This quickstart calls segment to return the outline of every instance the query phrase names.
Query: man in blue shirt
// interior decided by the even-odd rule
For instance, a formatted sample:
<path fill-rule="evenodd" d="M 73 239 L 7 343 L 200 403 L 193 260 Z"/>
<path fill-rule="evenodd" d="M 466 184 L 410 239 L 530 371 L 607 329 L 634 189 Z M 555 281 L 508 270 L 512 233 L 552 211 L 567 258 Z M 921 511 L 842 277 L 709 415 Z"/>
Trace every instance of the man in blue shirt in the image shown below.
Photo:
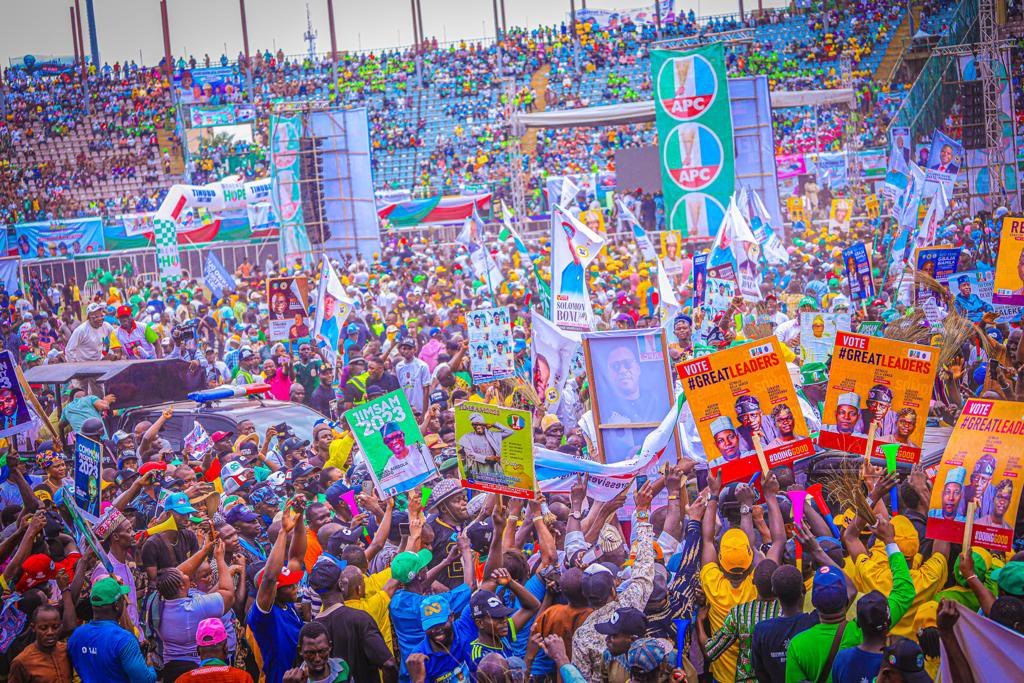
<path fill-rule="evenodd" d="M 118 582 L 116 578 L 107 576 L 94 582 L 90 594 L 90 600 L 93 610 L 93 621 L 77 628 L 71 636 L 68 645 L 68 651 L 74 668 L 84 683 L 153 683 L 157 679 L 155 670 L 147 666 L 136 636 L 120 626 L 119 621 L 126 607 L 125 597 L 130 593 L 130 588 Z"/>
<path fill-rule="evenodd" d="M 976 294 L 972 292 L 972 286 L 969 276 L 964 275 L 955 278 L 958 288 L 959 293 L 955 296 L 954 301 L 957 312 L 966 317 L 973 323 L 980 323 L 985 313 L 991 312 L 993 309 L 992 305 L 984 301 Z"/>

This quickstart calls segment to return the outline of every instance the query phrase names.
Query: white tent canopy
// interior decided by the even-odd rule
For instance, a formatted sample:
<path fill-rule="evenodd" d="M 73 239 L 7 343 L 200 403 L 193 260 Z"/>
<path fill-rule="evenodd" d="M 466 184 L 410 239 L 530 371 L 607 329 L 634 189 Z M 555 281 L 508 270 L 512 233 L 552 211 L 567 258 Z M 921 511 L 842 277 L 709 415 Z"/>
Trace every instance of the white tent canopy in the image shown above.
<path fill-rule="evenodd" d="M 538 112 L 529 114 L 516 113 L 513 117 L 513 133 L 520 136 L 529 128 L 555 128 L 603 126 L 653 122 L 656 119 L 653 100 L 646 101 L 599 106 L 577 109 Z M 855 101 L 853 89 L 845 89 L 789 91 L 775 91 L 771 93 L 771 104 L 775 108 L 837 104 L 853 105 Z"/>

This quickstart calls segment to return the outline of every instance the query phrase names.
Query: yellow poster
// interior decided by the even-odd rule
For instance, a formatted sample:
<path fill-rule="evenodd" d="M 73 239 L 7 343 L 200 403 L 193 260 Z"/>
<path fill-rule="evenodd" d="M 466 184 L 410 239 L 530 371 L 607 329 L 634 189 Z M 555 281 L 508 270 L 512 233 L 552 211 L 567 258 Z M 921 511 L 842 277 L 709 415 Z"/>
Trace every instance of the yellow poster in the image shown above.
<path fill-rule="evenodd" d="M 877 195 L 871 194 L 865 197 L 865 210 L 868 217 L 873 219 L 880 217 L 880 209 Z"/>
<path fill-rule="evenodd" d="M 787 212 L 791 221 L 795 222 L 799 221 L 806 222 L 806 214 L 802 197 L 789 197 L 786 201 Z"/>
<path fill-rule="evenodd" d="M 818 442 L 821 447 L 864 455 L 873 425 L 874 441 L 871 455 L 877 462 L 886 462 L 882 446 L 889 444 L 899 444 L 897 463 L 916 463 L 920 459 L 921 447 L 937 367 L 938 349 L 894 340 L 839 331 L 836 338 Z"/>
<path fill-rule="evenodd" d="M 845 233 L 849 230 L 853 209 L 853 201 L 850 199 L 840 198 L 832 199 L 830 210 L 829 229 L 833 232 L 837 231 Z"/>
<path fill-rule="evenodd" d="M 712 472 L 721 471 L 723 482 L 745 480 L 761 469 L 757 455 L 758 441 L 769 467 L 788 464 L 813 454 L 814 449 L 777 337 L 772 337 L 730 348 L 677 365 L 677 370 Z"/>
<path fill-rule="evenodd" d="M 971 544 L 997 551 L 1011 551 L 1013 528 L 1021 498 L 1021 478 L 1024 455 L 1024 419 L 1019 402 L 972 399 L 967 401 L 946 447 L 932 489 L 926 531 L 927 538 L 959 543 L 963 541 L 969 503 L 975 503 Z"/>
<path fill-rule="evenodd" d="M 1001 220 L 1000 241 L 996 267 L 992 300 L 996 304 L 1024 305 L 1024 216 L 1006 216 Z"/>

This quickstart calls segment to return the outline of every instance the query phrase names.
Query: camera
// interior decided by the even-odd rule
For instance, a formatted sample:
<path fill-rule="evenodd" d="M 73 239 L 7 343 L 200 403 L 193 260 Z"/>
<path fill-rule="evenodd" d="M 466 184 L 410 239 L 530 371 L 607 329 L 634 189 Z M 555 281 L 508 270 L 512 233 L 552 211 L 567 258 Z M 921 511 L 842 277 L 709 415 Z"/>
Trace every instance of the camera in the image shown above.
<path fill-rule="evenodd" d="M 294 437 L 294 431 L 287 423 L 283 422 L 270 427 L 275 430 L 279 438 L 283 439 L 287 437 Z"/>

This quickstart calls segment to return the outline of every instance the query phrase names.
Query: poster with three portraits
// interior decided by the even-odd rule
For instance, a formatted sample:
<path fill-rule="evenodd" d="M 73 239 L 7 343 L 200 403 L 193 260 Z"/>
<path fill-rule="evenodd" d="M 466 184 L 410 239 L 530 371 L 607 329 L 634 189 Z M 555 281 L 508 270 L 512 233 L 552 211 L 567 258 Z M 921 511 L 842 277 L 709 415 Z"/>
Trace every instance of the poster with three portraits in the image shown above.
<path fill-rule="evenodd" d="M 723 483 L 748 479 L 762 468 L 756 450 L 761 447 L 769 468 L 791 464 L 814 453 L 814 447 L 777 338 L 773 336 L 761 340 L 743 344 L 678 364 L 676 368 L 712 473 L 721 473 Z"/>

